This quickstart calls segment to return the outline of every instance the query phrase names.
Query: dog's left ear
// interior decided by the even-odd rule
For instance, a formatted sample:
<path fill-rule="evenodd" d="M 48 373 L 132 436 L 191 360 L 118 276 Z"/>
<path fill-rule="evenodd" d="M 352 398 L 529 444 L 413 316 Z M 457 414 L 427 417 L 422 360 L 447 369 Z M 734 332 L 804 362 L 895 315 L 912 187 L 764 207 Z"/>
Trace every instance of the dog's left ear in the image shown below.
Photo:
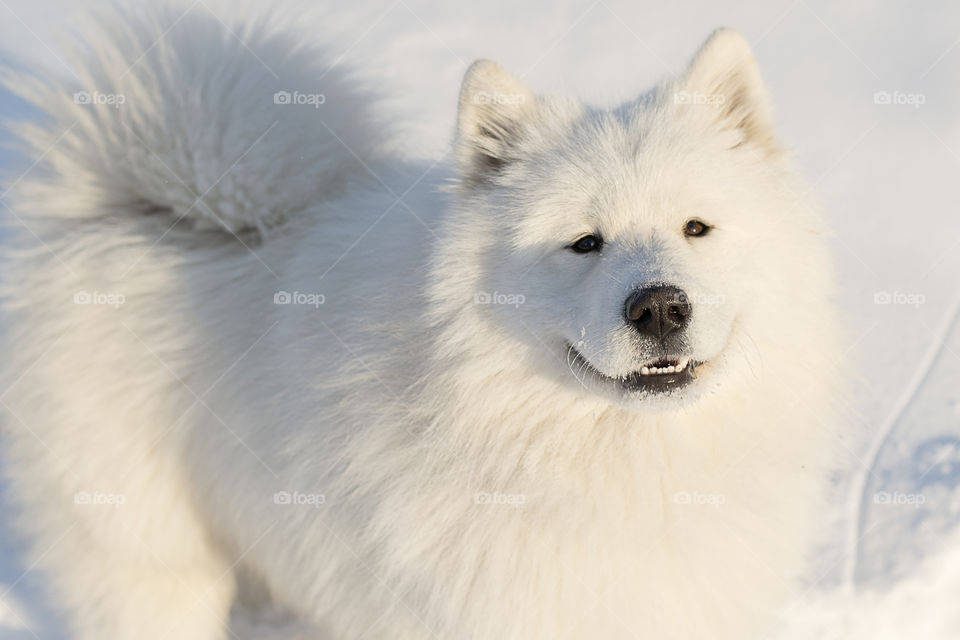
<path fill-rule="evenodd" d="M 479 60 L 471 65 L 464 77 L 459 100 L 457 152 L 461 176 L 468 183 L 482 183 L 514 159 L 516 148 L 523 135 L 535 108 L 535 96 L 521 81 L 498 65 L 488 60 Z"/>
<path fill-rule="evenodd" d="M 675 103 L 697 108 L 712 117 L 721 128 L 735 131 L 741 136 L 737 146 L 750 144 L 772 154 L 779 153 L 780 148 L 775 139 L 771 106 L 750 46 L 744 37 L 735 30 L 726 28 L 715 31 L 701 47 L 678 84 L 678 90 L 673 97 Z"/>

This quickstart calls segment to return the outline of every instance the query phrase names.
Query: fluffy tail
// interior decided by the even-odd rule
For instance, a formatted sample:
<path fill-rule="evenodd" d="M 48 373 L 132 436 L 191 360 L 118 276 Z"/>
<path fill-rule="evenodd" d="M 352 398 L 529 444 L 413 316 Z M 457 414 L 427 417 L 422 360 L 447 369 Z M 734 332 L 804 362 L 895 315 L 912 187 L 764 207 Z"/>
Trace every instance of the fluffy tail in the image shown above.
<path fill-rule="evenodd" d="M 383 136 L 371 116 L 373 96 L 351 73 L 334 64 L 322 52 L 305 45 L 305 36 L 281 32 L 264 21 L 229 27 L 201 4 L 185 12 L 171 7 L 105 14 L 83 28 L 84 47 L 68 59 L 74 76 L 61 83 L 12 72 L 2 75 L 5 86 L 49 116 L 40 124 L 17 124 L 14 129 L 35 164 L 14 194 L 32 201 L 20 215 L 41 216 L 47 221 L 161 212 L 203 228 L 218 228 L 234 234 L 254 230 L 262 234 L 343 189 L 352 175 L 361 175 Z"/>

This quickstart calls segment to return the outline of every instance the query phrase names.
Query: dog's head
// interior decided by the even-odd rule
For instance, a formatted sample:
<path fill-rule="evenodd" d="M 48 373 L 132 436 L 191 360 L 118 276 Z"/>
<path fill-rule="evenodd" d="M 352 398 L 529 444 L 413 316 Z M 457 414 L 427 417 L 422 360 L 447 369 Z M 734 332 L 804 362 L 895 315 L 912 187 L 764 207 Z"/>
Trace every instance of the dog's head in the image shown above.
<path fill-rule="evenodd" d="M 515 77 L 490 61 L 475 62 L 466 75 L 460 98 L 458 149 L 461 209 L 469 215 L 472 249 L 483 263 L 477 266 L 479 292 L 472 292 L 485 313 L 553 361 L 564 381 L 628 406 L 672 406 L 700 395 L 699 391 L 719 383 L 735 349 L 770 329 L 762 324 L 776 321 L 761 307 L 786 301 L 780 292 L 792 277 L 794 238 L 810 232 L 815 224 L 793 185 L 784 155 L 774 138 L 770 110 L 753 56 L 745 40 L 736 31 L 720 30 L 709 39 L 682 76 L 619 108 L 599 111 L 574 101 L 536 96 Z"/>

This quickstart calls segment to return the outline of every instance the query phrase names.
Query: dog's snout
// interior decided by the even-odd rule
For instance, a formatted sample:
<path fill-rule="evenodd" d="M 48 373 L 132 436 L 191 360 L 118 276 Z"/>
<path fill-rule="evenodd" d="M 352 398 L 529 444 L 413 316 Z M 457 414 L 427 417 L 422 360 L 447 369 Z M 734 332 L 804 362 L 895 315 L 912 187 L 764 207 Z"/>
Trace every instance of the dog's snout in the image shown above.
<path fill-rule="evenodd" d="M 685 292 L 674 286 L 653 286 L 636 291 L 627 298 L 625 308 L 625 319 L 642 334 L 662 341 L 671 332 L 685 328 L 689 321 L 692 311 L 692 307 Z"/>

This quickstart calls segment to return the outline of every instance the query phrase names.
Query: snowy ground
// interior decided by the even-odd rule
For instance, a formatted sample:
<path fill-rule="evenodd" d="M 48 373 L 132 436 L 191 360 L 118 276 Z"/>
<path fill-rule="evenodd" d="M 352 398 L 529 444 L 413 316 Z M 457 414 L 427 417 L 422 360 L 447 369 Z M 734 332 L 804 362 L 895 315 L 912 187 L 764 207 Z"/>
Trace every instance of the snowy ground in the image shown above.
<path fill-rule="evenodd" d="M 356 0 L 335 15 L 282 2 L 274 10 L 328 41 L 343 63 L 369 65 L 388 83 L 409 148 L 418 156 L 435 158 L 445 153 L 452 128 L 459 78 L 468 63 L 479 56 L 497 59 L 541 91 L 574 93 L 604 105 L 631 96 L 664 74 L 680 70 L 702 39 L 717 25 L 736 26 L 751 40 L 777 108 L 782 136 L 796 151 L 797 163 L 819 194 L 836 231 L 835 249 L 841 275 L 842 305 L 849 317 L 849 345 L 831 375 L 854 380 L 849 400 L 850 436 L 843 445 L 849 461 L 837 476 L 834 503 L 824 515 L 824 535 L 806 586 L 787 608 L 779 640 L 921 638 L 943 640 L 960 638 L 960 388 L 960 220 L 955 193 L 960 147 L 960 5 L 943 0 L 914 4 L 799 0 L 661 3 L 643 0 L 568 2 L 490 0 L 461 5 L 420 0 Z M 0 57 L 69 77 L 71 70 L 55 31 L 74 22 L 82 4 L 47 0 L 0 0 Z M 62 638 L 37 598 L 37 576 L 19 562 L 16 545 L 0 530 L 0 638 Z M 24 114 L 23 106 L 0 92 L 0 116 Z M 227 19 L 225 5 L 211 1 L 193 3 L 191 11 L 212 11 Z M 12 156 L 0 152 L 0 167 L 18 176 Z"/>

